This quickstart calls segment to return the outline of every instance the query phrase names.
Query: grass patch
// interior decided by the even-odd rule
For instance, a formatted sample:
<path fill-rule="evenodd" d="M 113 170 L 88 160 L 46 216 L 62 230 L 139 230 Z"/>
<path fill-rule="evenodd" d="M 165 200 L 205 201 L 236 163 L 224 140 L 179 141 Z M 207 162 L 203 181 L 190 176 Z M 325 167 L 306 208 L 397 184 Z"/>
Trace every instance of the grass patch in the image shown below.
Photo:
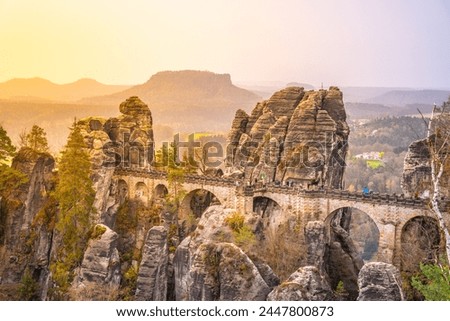
<path fill-rule="evenodd" d="M 369 168 L 373 170 L 375 170 L 381 167 L 384 167 L 384 165 L 383 161 L 379 160 L 367 160 L 366 163 Z"/>
<path fill-rule="evenodd" d="M 235 211 L 234 213 L 225 218 L 224 222 L 233 232 L 234 239 L 234 243 L 245 250 L 250 249 L 255 243 L 256 239 L 251 227 L 245 224 L 245 216 Z"/>
<path fill-rule="evenodd" d="M 102 236 L 106 231 L 107 230 L 105 226 L 100 225 L 96 225 L 93 229 L 92 233 L 91 234 L 91 239 L 100 239 Z"/>

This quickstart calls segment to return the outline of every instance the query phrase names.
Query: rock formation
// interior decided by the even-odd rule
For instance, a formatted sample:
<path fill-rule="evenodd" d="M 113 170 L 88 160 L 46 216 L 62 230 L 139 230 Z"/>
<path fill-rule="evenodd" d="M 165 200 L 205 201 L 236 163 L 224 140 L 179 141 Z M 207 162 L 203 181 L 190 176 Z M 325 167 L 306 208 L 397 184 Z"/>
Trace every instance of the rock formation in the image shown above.
<path fill-rule="evenodd" d="M 322 273 L 325 271 L 324 264 L 324 257 L 326 249 L 325 228 L 323 221 L 311 221 L 306 224 L 305 229 L 305 236 L 307 248 L 307 264 L 312 266 L 316 266 Z"/>
<path fill-rule="evenodd" d="M 136 299 L 142 301 L 165 301 L 167 297 L 168 277 L 168 257 L 169 257 L 167 241 L 167 232 L 165 228 L 161 226 L 155 226 L 150 229 L 147 235 L 142 254 L 142 258 L 139 269 L 136 292 Z"/>
<path fill-rule="evenodd" d="M 189 300 L 205 300 L 209 301 L 214 300 L 231 301 L 242 300 L 246 301 L 255 300 L 259 301 L 265 299 L 270 290 L 254 264 L 242 250 L 232 243 L 207 243 L 199 246 L 192 258 L 192 264 L 189 271 L 191 281 L 189 289 Z"/>
<path fill-rule="evenodd" d="M 413 142 L 409 147 L 405 157 L 402 181 L 402 187 L 404 192 L 409 196 L 420 196 L 430 194 L 431 180 L 430 153 L 425 139 Z"/>
<path fill-rule="evenodd" d="M 119 287 L 121 279 L 120 268 L 120 258 L 117 248 L 118 234 L 100 223 L 94 227 L 92 235 L 86 250 L 78 273 L 73 283 L 74 290 L 83 293 L 83 294 L 82 299 L 89 299 L 108 298 L 108 292 L 117 291 Z M 87 293 L 82 292 L 87 288 L 91 291 L 88 298 L 86 298 Z M 76 297 L 79 299 L 79 295 Z"/>
<path fill-rule="evenodd" d="M 176 300 L 264 300 L 270 289 L 254 263 L 239 247 L 229 242 L 232 238 L 232 233 L 224 223 L 225 218 L 232 213 L 217 205 L 208 208 L 202 216 L 193 234 L 183 240 L 176 250 L 174 261 Z M 265 276 L 271 275 L 270 268 L 266 266 Z"/>
<path fill-rule="evenodd" d="M 360 271 L 358 278 L 358 284 L 360 291 L 357 300 L 360 301 L 397 301 L 404 300 L 404 297 L 401 286 L 401 279 L 399 271 L 393 265 L 380 262 L 371 262 L 364 265 Z"/>
<path fill-rule="evenodd" d="M 280 182 L 286 184 L 299 184 L 305 187 L 311 184 L 336 188 L 340 188 L 345 165 L 345 159 L 349 130 L 346 120 L 346 115 L 342 99 L 342 94 L 337 87 L 332 87 L 328 90 L 312 91 L 305 92 L 301 87 L 289 87 L 276 93 L 268 100 L 258 103 L 249 116 L 242 110 L 237 111 L 228 137 L 227 175 L 244 177 L 247 182 L 254 183 Z"/>
<path fill-rule="evenodd" d="M 2 283 L 14 283 L 19 282 L 26 268 L 36 275 L 36 279 L 41 280 L 46 277 L 51 245 L 52 231 L 47 223 L 46 210 L 52 206 L 49 194 L 54 184 L 54 175 L 53 171 L 55 164 L 53 157 L 46 153 L 39 153 L 27 148 L 22 148 L 13 160 L 12 167 L 27 176 L 27 182 L 12 192 L 9 198 L 0 200 L 0 220 L 2 224 L 0 239 L 0 277 Z"/>
<path fill-rule="evenodd" d="M 300 268 L 295 272 L 284 282 L 270 293 L 267 298 L 268 301 L 325 301 L 333 299 L 333 293 L 326 279 L 319 271 L 317 267 L 313 266 L 306 266 Z"/>
<path fill-rule="evenodd" d="M 119 206 L 125 201 L 123 192 L 119 190 L 120 184 L 112 178 L 116 166 L 148 168 L 152 160 L 154 143 L 151 111 L 138 97 L 131 97 L 120 105 L 121 116 L 109 120 L 93 117 L 80 120 L 77 124 L 81 128 L 92 163 L 92 178 L 96 192 L 94 205 L 97 210 L 91 213 L 91 224 L 101 223 L 101 229 L 105 228 L 106 232 L 97 241 L 92 239 L 85 253 L 81 269 L 76 271 L 76 277 L 72 287 L 78 298 L 82 289 L 86 295 L 88 290 L 93 298 L 100 297 L 89 288 L 101 288 L 105 285 L 109 292 L 116 291 L 120 282 L 121 268 L 118 250 L 120 244 L 118 234 L 113 231 Z M 36 152 L 28 148 L 22 148 L 14 159 L 12 167 L 27 176 L 27 182 L 13 191 L 9 197 L 0 199 L 0 281 L 2 285 L 13 284 L 18 285 L 25 273 L 32 276 L 33 282 L 39 284 L 40 293 L 36 293 L 35 298 L 45 298 L 49 281 L 49 268 L 55 253 L 58 249 L 58 237 L 54 238 L 54 227 L 58 209 L 56 201 L 49 196 L 55 185 L 54 160 L 49 154 Z M 134 232 L 133 246 L 138 242 L 143 243 L 149 218 L 142 217 Z M 144 233 L 137 233 L 138 227 Z"/>
<path fill-rule="evenodd" d="M 115 220 L 114 216 L 121 201 L 117 192 L 117 182 L 111 180 L 116 166 L 127 168 L 149 168 L 153 159 L 154 143 L 152 117 L 149 107 L 136 96 L 132 96 L 122 103 L 119 108 L 122 115 L 116 118 L 105 119 L 99 118 L 88 118 L 78 121 L 78 125 L 82 127 L 82 133 L 85 139 L 93 165 L 93 172 L 92 177 L 96 194 L 94 205 L 97 210 L 97 216 L 93 217 L 93 221 L 104 224 L 112 228 Z"/>
<path fill-rule="evenodd" d="M 432 190 L 431 173 L 431 154 L 427 139 L 421 139 L 410 144 L 408 151 L 405 157 L 402 181 L 402 189 L 408 196 L 425 198 L 429 197 Z M 430 142 L 435 150 L 439 150 L 440 160 L 444 159 L 445 153 L 448 153 L 448 138 L 449 133 L 448 129 L 450 122 L 450 115 L 449 111 L 450 105 L 450 98 L 441 108 L 436 109 L 435 115 L 431 127 Z M 450 162 L 447 158 L 443 175 L 440 181 L 441 191 L 441 196 L 450 197 L 450 173 L 447 169 L 450 167 Z"/>
<path fill-rule="evenodd" d="M 336 214 L 331 218 L 330 227 L 330 238 L 328 241 L 328 249 L 325 257 L 328 277 L 330 277 L 332 287 L 336 288 L 339 282 L 342 281 L 345 289 L 348 293 L 350 299 L 355 299 L 358 295 L 358 291 L 357 278 L 360 270 L 364 264 L 361 254 L 354 241 L 350 233 L 350 226 L 352 218 L 352 208 L 343 208 L 338 210 Z"/>
<path fill-rule="evenodd" d="M 286 281 L 282 282 L 280 286 L 276 287 L 268 296 L 267 300 L 272 301 L 317 301 L 332 300 L 334 296 L 328 280 L 324 265 L 324 259 L 326 248 L 325 227 L 323 222 L 319 221 L 309 221 L 305 227 L 305 236 L 307 248 L 307 257 L 306 262 L 307 266 L 301 267 L 291 275 Z"/>

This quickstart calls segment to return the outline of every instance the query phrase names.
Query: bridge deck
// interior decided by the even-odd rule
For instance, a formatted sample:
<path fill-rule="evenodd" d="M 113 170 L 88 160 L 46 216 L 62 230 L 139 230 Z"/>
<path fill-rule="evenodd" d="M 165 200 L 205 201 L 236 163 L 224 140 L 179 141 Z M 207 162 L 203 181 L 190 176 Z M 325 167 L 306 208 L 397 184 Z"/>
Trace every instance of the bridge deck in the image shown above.
<path fill-rule="evenodd" d="M 193 174 L 186 174 L 184 177 L 184 182 L 194 184 L 222 186 L 232 188 L 232 187 L 243 190 L 244 195 L 251 196 L 256 194 L 273 193 L 288 195 L 297 195 L 307 198 L 325 198 L 365 202 L 377 205 L 378 204 L 400 206 L 400 207 L 429 208 L 429 199 L 407 197 L 402 194 L 385 194 L 375 193 L 365 194 L 361 192 L 351 192 L 343 190 L 333 189 L 306 189 L 294 186 L 283 186 L 272 184 L 252 186 L 244 186 L 244 181 L 237 179 L 201 175 Z M 140 177 L 166 180 L 168 176 L 167 172 L 151 169 L 125 168 L 115 168 L 115 174 L 118 175 Z M 445 210 L 450 203 L 450 199 L 443 199 L 441 203 Z"/>

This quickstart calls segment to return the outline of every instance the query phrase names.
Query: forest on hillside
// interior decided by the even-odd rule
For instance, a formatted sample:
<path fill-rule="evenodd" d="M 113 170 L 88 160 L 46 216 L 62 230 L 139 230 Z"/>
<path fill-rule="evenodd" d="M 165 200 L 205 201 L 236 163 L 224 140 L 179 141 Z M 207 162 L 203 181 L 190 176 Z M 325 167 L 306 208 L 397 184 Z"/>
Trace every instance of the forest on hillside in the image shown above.
<path fill-rule="evenodd" d="M 363 187 L 368 187 L 372 192 L 387 193 L 402 193 L 401 182 L 404 158 L 411 142 L 425 138 L 426 134 L 426 128 L 423 119 L 417 117 L 403 116 L 401 117 L 385 117 L 367 121 L 363 121 L 359 120 L 350 122 L 350 126 L 351 132 L 349 140 L 349 153 L 347 159 L 347 167 L 344 179 L 346 188 L 352 191 L 362 191 Z M 381 160 L 376 163 L 370 160 L 358 158 L 356 157 L 360 155 L 373 152 L 382 154 Z"/>

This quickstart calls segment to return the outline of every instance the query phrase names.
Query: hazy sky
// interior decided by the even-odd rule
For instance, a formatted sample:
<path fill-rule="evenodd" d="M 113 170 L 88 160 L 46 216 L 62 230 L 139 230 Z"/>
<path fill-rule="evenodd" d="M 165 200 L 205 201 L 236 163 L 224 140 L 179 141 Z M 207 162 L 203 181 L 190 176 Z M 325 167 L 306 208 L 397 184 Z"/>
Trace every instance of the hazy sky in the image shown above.
<path fill-rule="evenodd" d="M 0 0 L 0 82 L 16 77 L 42 77 L 58 83 L 64 83 L 87 77 L 111 84 L 135 84 L 144 82 L 153 74 L 162 70 L 197 69 L 231 74 L 233 81 L 299 81 L 316 85 L 325 84 L 375 86 L 430 87 L 450 88 L 450 0 L 323 0 L 293 1 L 236 0 L 214 1 L 89 0 Z"/>

